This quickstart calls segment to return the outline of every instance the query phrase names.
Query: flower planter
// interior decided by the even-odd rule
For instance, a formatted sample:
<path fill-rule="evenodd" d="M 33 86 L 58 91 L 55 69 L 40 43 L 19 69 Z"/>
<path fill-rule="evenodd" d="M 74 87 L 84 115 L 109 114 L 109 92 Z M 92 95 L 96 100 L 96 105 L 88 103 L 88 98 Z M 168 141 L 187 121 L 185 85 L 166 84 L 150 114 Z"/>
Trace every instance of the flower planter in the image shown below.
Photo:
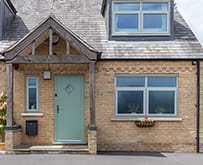
<path fill-rule="evenodd" d="M 144 121 L 135 121 L 136 126 L 141 127 L 153 127 L 155 124 L 155 122 L 153 121 L 148 122 Z"/>
<path fill-rule="evenodd" d="M 5 143 L 0 143 L 0 151 L 5 151 Z"/>

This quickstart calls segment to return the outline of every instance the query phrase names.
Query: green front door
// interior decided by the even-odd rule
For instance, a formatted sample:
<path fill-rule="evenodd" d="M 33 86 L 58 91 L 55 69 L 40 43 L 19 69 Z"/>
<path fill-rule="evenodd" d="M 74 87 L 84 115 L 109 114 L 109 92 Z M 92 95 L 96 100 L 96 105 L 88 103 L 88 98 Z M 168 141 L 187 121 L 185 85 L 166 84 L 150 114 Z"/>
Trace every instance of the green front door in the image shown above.
<path fill-rule="evenodd" d="M 83 143 L 84 141 L 84 76 L 82 75 L 55 75 L 55 143 L 65 143 L 76 144 Z"/>

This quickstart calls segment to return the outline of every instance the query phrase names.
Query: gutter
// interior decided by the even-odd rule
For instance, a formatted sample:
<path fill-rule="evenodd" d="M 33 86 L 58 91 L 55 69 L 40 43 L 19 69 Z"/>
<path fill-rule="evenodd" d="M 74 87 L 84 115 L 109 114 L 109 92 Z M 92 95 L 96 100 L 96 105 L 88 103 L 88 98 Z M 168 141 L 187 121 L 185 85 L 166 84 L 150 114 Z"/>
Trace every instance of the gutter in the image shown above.
<path fill-rule="evenodd" d="M 196 106 L 197 110 L 196 117 L 196 152 L 199 153 L 200 151 L 200 61 L 198 60 L 194 61 L 193 60 L 193 65 L 196 65 L 197 67 L 197 74 L 196 72 L 197 78 L 197 102 Z"/>
<path fill-rule="evenodd" d="M 182 61 L 180 60 L 185 61 L 195 61 L 199 60 L 197 61 L 202 60 L 203 62 L 203 58 L 172 58 L 174 59 L 170 58 L 102 58 L 101 56 L 97 59 L 100 61 L 150 61 L 154 60 L 155 61 Z M 195 64 L 193 63 L 193 65 L 197 65 Z"/>

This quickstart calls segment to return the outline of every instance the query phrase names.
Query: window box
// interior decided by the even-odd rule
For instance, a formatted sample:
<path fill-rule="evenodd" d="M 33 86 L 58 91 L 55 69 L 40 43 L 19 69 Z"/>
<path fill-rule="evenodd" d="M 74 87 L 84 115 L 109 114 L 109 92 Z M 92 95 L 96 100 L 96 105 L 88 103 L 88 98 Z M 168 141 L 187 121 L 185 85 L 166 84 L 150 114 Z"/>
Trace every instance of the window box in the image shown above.
<path fill-rule="evenodd" d="M 0 143 L 0 151 L 5 151 L 5 143 Z"/>
<path fill-rule="evenodd" d="M 136 126 L 141 127 L 153 127 L 155 124 L 155 122 L 145 122 L 137 121 L 135 122 Z"/>
<path fill-rule="evenodd" d="M 136 121 L 135 122 L 136 126 L 141 127 L 153 127 L 155 125 L 155 121 L 151 119 L 147 118 L 149 117 L 144 117 L 144 119 L 140 119 Z"/>

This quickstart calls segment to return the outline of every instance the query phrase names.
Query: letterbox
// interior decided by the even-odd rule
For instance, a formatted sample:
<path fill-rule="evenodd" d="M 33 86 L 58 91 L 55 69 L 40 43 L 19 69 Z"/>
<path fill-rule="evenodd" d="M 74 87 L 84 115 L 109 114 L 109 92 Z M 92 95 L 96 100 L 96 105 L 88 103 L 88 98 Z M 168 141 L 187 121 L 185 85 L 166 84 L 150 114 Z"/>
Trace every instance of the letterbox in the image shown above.
<path fill-rule="evenodd" d="M 26 135 L 37 135 L 38 133 L 38 121 L 36 120 L 26 120 Z"/>

